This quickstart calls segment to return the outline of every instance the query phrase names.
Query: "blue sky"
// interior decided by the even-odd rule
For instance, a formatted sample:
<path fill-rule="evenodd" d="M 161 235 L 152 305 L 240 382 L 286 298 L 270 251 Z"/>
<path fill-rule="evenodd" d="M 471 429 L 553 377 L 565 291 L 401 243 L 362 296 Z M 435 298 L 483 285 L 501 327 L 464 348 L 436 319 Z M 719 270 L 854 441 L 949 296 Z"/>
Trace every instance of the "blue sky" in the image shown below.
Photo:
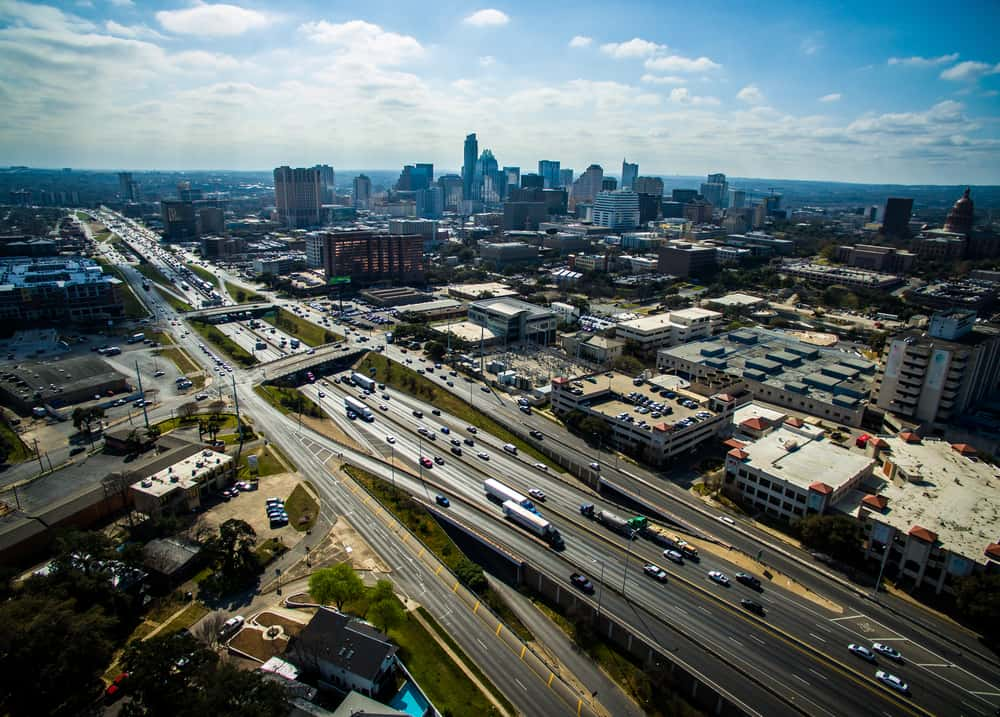
<path fill-rule="evenodd" d="M 72 0 L 49 4 L 0 0 L 0 164 L 110 168 L 266 169 L 279 164 L 390 168 L 422 160 L 457 170 L 465 133 L 476 132 L 502 163 L 533 169 L 540 158 L 556 159 L 579 172 L 594 161 L 616 174 L 623 156 L 640 163 L 640 173 L 698 175 L 719 170 L 731 175 L 874 182 L 1000 184 L 1000 50 L 992 34 L 1000 21 L 1000 3 L 827 2 L 705 3 L 637 0 L 611 3 L 588 0 L 473 4 L 457 2 L 147 2 L 143 0 Z"/>

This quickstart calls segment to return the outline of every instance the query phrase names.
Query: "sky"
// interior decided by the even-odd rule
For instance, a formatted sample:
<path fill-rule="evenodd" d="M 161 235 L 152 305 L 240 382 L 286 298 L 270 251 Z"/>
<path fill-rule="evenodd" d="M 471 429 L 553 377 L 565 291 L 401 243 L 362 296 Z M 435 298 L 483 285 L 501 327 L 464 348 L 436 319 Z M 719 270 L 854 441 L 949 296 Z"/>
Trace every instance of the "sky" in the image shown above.
<path fill-rule="evenodd" d="M 391 168 L 432 161 L 438 169 L 460 169 L 464 136 L 473 131 L 503 164 L 534 172 L 538 159 L 555 159 L 578 173 L 594 162 L 617 175 L 623 157 L 639 163 L 641 175 L 699 175 L 717 171 L 736 176 L 912 184 L 1000 184 L 1000 45 L 995 42 L 1000 2 L 794 1 L 692 3 L 669 0 L 522 0 L 480 4 L 448 0 L 282 1 L 68 0 L 52 4 L 0 0 L 0 165 L 124 169 L 268 169 L 278 165 Z"/>

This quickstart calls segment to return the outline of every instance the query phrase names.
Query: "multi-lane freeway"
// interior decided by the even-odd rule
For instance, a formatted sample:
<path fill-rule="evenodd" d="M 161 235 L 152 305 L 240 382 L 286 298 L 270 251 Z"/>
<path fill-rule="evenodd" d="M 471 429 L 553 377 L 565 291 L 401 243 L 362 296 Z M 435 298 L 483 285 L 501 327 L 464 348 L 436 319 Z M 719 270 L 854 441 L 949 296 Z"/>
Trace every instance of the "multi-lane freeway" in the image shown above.
<path fill-rule="evenodd" d="M 656 472 L 622 461 L 617 468 L 603 461 L 603 476 L 660 505 L 701 536 L 716 539 L 752 556 L 764 549 L 767 564 L 832 602 L 832 606 L 770 584 L 760 594 L 736 582 L 726 588 L 708 579 L 707 572 L 714 569 L 733 577 L 738 568 L 723 558 L 706 553 L 700 563 L 673 564 L 662 556 L 662 547 L 645 540 L 629 541 L 580 515 L 578 508 L 582 500 L 622 513 L 567 474 L 538 468 L 532 458 L 506 454 L 499 439 L 480 433 L 473 435 L 455 417 L 432 415 L 433 407 L 390 390 L 390 398 L 368 397 L 376 419 L 371 423 L 347 420 L 342 397 L 357 390 L 329 382 L 303 388 L 360 444 L 371 446 L 372 455 L 357 453 L 299 428 L 250 391 L 258 371 L 235 371 L 240 404 L 254 415 L 262 431 L 286 446 L 300 467 L 317 476 L 326 511 L 348 516 L 364 516 L 365 507 L 330 474 L 320 458 L 338 452 L 357 461 L 397 459 L 402 469 L 393 471 L 380 462 L 382 472 L 430 503 L 437 492 L 451 498 L 450 513 L 557 577 L 581 570 L 600 584 L 594 598 L 604 611 L 641 632 L 765 715 L 797 708 L 807 714 L 937 714 L 992 715 L 1000 698 L 995 662 L 965 636 L 929 619 L 930 630 L 865 598 L 854 589 L 817 571 L 806 554 L 784 545 L 775 548 L 773 538 L 734 516 L 732 526 Z M 548 496 L 538 509 L 561 530 L 567 547 L 558 553 L 503 519 L 499 507 L 484 498 L 482 480 L 498 476 L 519 491 L 539 488 Z M 538 413 L 527 417 L 510 401 L 457 380 L 449 390 L 521 431 L 540 430 L 548 447 L 579 462 L 592 460 L 593 450 Z M 389 533 L 378 534 L 373 524 L 372 545 L 400 564 L 396 579 L 408 589 L 424 592 L 433 581 L 408 559 Z M 470 631 L 458 641 L 494 676 L 514 668 L 500 654 L 491 654 L 469 636 L 477 633 L 470 624 L 458 624 L 460 610 L 437 615 L 449 629 Z M 849 642 L 892 644 L 904 654 L 902 663 L 880 657 L 878 668 L 847 652 Z M 528 714 L 540 714 L 543 704 L 557 712 L 567 709 L 563 701 L 545 697 L 527 680 L 528 700 L 511 699 Z M 898 695 L 873 679 L 876 668 L 897 674 L 912 686 L 910 696 Z M 665 584 L 645 576 L 644 563 L 655 563 L 668 573 Z M 196 336 L 180 337 L 179 342 L 198 360 L 203 360 Z M 765 616 L 752 615 L 740 606 L 745 597 L 763 604 Z M 388 343 L 385 354 L 397 362 L 415 357 Z M 423 456 L 444 460 L 426 469 L 418 459 Z M 462 456 L 450 452 L 452 439 L 461 440 Z M 437 437 L 433 442 L 417 431 L 422 426 Z M 165 307 L 166 319 L 179 318 Z"/>

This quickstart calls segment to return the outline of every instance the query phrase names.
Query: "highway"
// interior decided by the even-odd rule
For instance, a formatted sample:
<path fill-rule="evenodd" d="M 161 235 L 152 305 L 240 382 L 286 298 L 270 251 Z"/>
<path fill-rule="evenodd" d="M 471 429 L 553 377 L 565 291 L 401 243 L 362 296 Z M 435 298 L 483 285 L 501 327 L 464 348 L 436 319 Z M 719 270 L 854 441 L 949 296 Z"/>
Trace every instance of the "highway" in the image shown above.
<path fill-rule="evenodd" d="M 781 697 L 810 714 L 991 714 L 1000 695 L 990 663 L 884 610 L 799 562 L 808 558 L 787 547 L 767 551 L 766 562 L 844 607 L 838 614 L 780 588 L 768 586 L 761 596 L 738 584 L 726 589 L 707 581 L 706 570 L 718 568 L 732 577 L 736 568 L 725 561 L 706 555 L 701 564 L 674 565 L 662 557 L 660 548 L 642 539 L 632 543 L 581 517 L 577 509 L 583 499 L 621 514 L 625 512 L 600 500 L 571 477 L 538 470 L 530 459 L 505 455 L 498 440 L 478 433 L 460 458 L 449 453 L 451 437 L 440 432 L 442 424 L 462 440 L 470 436 L 454 418 L 432 416 L 431 407 L 394 392 L 390 401 L 370 400 L 377 415 L 374 424 L 345 420 L 341 386 L 322 386 L 327 396 L 321 399 L 316 385 L 304 389 L 357 439 L 373 444 L 384 457 L 394 455 L 435 485 L 422 492 L 431 501 L 439 488 L 455 500 L 450 511 L 558 577 L 576 569 L 604 578 L 598 596 L 603 608 L 625 622 L 644 629 L 667 649 L 675 649 L 693 664 L 705 660 L 705 674 L 726 678 L 726 687 L 759 709 Z M 775 540 L 735 517 L 736 527 L 723 524 L 704 505 L 655 473 L 622 461 L 617 470 L 604 460 L 602 475 L 651 498 L 702 535 L 718 538 L 751 555 Z M 320 436 L 296 437 L 295 425 L 250 391 L 254 372 L 236 371 L 240 404 L 255 416 L 263 431 L 283 444 L 295 443 L 293 460 L 327 478 L 321 481 L 326 510 L 335 505 L 345 514 L 366 510 L 351 499 L 310 449 L 344 451 Z M 566 550 L 558 555 L 500 517 L 499 508 L 486 500 L 481 489 L 483 476 L 499 477 L 521 491 L 538 486 L 549 498 L 539 509 L 560 528 L 566 540 Z M 516 426 L 541 430 L 550 446 L 587 462 L 594 451 L 540 415 L 523 416 L 512 403 L 457 379 L 453 392 Z M 908 660 L 902 666 L 880 659 L 880 667 L 901 676 L 913 689 L 912 699 L 900 698 L 871 679 L 875 669 L 846 652 L 846 643 L 881 639 L 897 646 Z M 740 597 L 753 597 L 764 604 L 768 615 L 762 620 L 739 608 Z M 642 574 L 644 561 L 655 562 L 670 574 L 665 586 Z M 441 456 L 446 464 L 426 470 L 419 466 L 418 455 Z M 378 550 L 400 550 L 387 534 L 372 542 Z M 418 576 L 396 575 L 410 589 L 424 590 Z M 427 441 L 415 431 L 421 422 L 436 433 L 437 441 Z M 400 471 L 399 480 L 420 495 L 422 487 Z M 181 341 L 198 361 L 197 336 Z M 478 661 L 476 640 L 458 640 Z M 405 359 L 397 346 L 389 344 L 385 354 L 397 360 Z M 713 654 L 696 649 L 685 635 L 707 646 Z M 737 678 L 729 664 L 760 683 Z M 488 462 L 475 456 L 480 449 L 490 453 Z M 421 421 L 412 416 L 415 408 L 426 413 Z"/>

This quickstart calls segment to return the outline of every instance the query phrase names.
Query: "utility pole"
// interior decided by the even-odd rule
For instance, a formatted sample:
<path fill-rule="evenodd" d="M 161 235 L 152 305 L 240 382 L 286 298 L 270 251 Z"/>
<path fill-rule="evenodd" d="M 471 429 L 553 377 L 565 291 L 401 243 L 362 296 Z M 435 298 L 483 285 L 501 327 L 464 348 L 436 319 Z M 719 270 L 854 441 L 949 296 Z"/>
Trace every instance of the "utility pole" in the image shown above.
<path fill-rule="evenodd" d="M 148 430 L 149 427 L 149 422 L 148 413 L 141 380 L 141 374 L 139 368 L 138 359 L 135 363 L 137 377 L 137 381 L 141 400 L 142 398 L 142 407 L 145 425 Z"/>

